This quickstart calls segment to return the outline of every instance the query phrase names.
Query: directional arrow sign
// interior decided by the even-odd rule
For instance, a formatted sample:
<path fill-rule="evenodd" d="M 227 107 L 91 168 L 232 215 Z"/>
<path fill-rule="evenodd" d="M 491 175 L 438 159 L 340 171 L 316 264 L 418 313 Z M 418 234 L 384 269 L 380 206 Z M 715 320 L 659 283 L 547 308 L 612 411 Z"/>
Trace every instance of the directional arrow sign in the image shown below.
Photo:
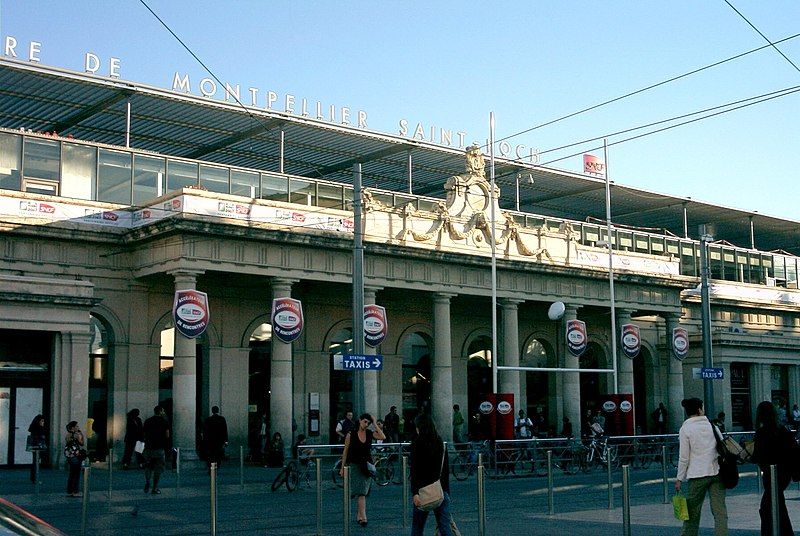
<path fill-rule="evenodd" d="M 342 370 L 346 371 L 353 370 L 376 371 L 382 370 L 383 362 L 383 355 L 353 354 L 336 354 L 333 356 L 334 370 Z"/>
<path fill-rule="evenodd" d="M 701 369 L 701 378 L 704 379 L 721 380 L 724 376 L 724 369 L 715 367 L 711 368 L 707 368 L 705 367 Z"/>

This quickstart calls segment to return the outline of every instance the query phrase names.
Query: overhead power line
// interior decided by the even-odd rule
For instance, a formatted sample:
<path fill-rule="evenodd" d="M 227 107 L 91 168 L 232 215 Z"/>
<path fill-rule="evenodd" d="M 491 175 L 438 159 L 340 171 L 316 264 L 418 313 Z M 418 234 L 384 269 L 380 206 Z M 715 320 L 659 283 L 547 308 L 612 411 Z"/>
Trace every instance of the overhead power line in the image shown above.
<path fill-rule="evenodd" d="M 729 1 L 725 0 L 726 4 L 732 9 L 754 30 L 773 48 L 788 62 L 794 67 L 794 69 L 800 72 L 800 68 L 789 58 L 768 38 L 746 17 Z"/>

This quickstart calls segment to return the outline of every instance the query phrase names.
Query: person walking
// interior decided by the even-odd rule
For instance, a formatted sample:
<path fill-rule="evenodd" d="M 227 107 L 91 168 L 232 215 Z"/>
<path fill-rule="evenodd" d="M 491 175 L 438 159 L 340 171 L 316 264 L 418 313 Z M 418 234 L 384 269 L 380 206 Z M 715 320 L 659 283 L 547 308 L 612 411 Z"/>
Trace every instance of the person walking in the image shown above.
<path fill-rule="evenodd" d="M 144 493 L 160 494 L 159 481 L 166 464 L 166 450 L 169 445 L 169 424 L 166 418 L 166 412 L 162 406 L 158 405 L 154 407 L 154 414 L 144 422 L 143 428 L 145 447 L 143 453 L 143 457 L 145 461 L 145 478 Z M 152 492 L 151 489 L 151 477 L 152 479 Z"/>
<path fill-rule="evenodd" d="M 220 415 L 220 408 L 217 406 L 212 406 L 212 415 L 204 420 L 202 434 L 207 466 L 210 472 L 211 463 L 216 463 L 218 469 L 225 454 L 225 448 L 228 444 L 228 431 L 226 419 Z"/>
<path fill-rule="evenodd" d="M 465 421 L 458 404 L 453 405 L 452 427 L 453 429 L 453 441 L 457 444 L 465 443 L 466 439 L 464 433 L 464 429 Z"/>
<path fill-rule="evenodd" d="M 86 457 L 86 451 L 84 448 L 85 441 L 83 433 L 78 426 L 78 422 L 73 420 L 68 423 L 66 427 L 66 432 L 64 454 L 66 458 L 68 466 L 67 496 L 72 497 L 81 497 L 80 488 L 80 474 L 83 461 Z"/>
<path fill-rule="evenodd" d="M 666 434 L 668 419 L 668 412 L 663 402 L 660 402 L 658 407 L 651 415 L 651 417 L 654 422 L 656 429 L 657 435 L 662 435 Z"/>
<path fill-rule="evenodd" d="M 411 536 L 423 536 L 429 512 L 419 508 L 420 502 L 419 489 L 439 480 L 442 487 L 444 499 L 440 505 L 433 510 L 436 520 L 438 531 L 441 536 L 453 536 L 451 525 L 449 475 L 449 464 L 447 452 L 443 442 L 437 432 L 432 418 L 427 414 L 420 414 L 415 420 L 416 434 L 411 443 L 410 455 L 411 479 L 411 489 L 413 505 Z"/>
<path fill-rule="evenodd" d="M 728 532 L 725 498 L 726 490 L 719 475 L 717 444 L 715 427 L 705 415 L 703 401 L 697 398 L 689 398 L 680 402 L 687 416 L 679 432 L 679 457 L 675 487 L 676 492 L 681 492 L 682 482 L 688 479 L 689 488 L 686 494 L 689 518 L 683 525 L 681 536 L 697 536 L 700 522 L 701 509 L 707 493 L 710 497 L 710 504 L 715 526 L 715 536 L 726 536 Z"/>
<path fill-rule="evenodd" d="M 34 484 L 38 482 L 38 472 L 41 461 L 41 453 L 47 449 L 46 440 L 47 430 L 45 424 L 45 419 L 43 415 L 37 414 L 31 422 L 28 429 L 29 435 L 27 442 L 27 450 L 34 452 L 34 458 L 31 465 L 30 479 Z"/>
<path fill-rule="evenodd" d="M 141 453 L 135 451 L 136 443 L 144 440 L 143 425 L 140 415 L 140 409 L 134 408 L 127 413 L 126 427 L 124 439 L 125 446 L 122 461 L 122 467 L 124 471 L 128 469 L 134 454 L 139 468 L 143 468 L 143 459 Z"/>
<path fill-rule="evenodd" d="M 374 426 L 374 420 L 370 414 L 364 413 L 359 418 L 357 429 L 347 434 L 341 460 L 340 476 L 344 475 L 344 467 L 347 465 L 350 479 L 350 489 L 353 497 L 357 497 L 357 522 L 363 527 L 367 527 L 366 498 L 369 493 L 372 479 L 368 465 L 372 463 L 371 450 L 373 438 L 386 440 L 383 432 Z"/>
<path fill-rule="evenodd" d="M 794 440 L 791 432 L 783 426 L 779 426 L 779 417 L 773 404 L 768 401 L 763 401 L 757 406 L 756 417 L 756 431 L 754 441 L 754 448 L 751 461 L 758 464 L 762 471 L 763 491 L 759 512 L 761 520 L 761 536 L 772 536 L 772 515 L 771 492 L 772 485 L 770 471 L 770 465 L 777 465 L 777 493 L 779 524 L 779 535 L 784 536 L 794 536 L 791 520 L 788 514 L 784 493 L 791 480 L 790 469 L 790 456 L 799 456 L 798 447 Z"/>
<path fill-rule="evenodd" d="M 400 443 L 400 437 L 399 433 L 400 423 L 400 419 L 397 413 L 397 407 L 393 405 L 390 409 L 389 413 L 385 416 L 383 421 L 384 425 L 384 432 L 390 443 Z"/>

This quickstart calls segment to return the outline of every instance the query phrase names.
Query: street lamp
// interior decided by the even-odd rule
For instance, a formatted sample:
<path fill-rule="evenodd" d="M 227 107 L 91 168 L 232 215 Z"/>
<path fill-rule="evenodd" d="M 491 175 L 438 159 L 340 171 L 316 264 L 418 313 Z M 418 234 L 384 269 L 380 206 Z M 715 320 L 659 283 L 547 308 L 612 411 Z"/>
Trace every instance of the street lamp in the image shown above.
<path fill-rule="evenodd" d="M 700 242 L 701 295 L 702 340 L 703 344 L 703 368 L 713 368 L 710 307 L 709 284 L 710 272 L 707 253 L 708 243 L 714 241 L 712 226 L 704 224 L 699 226 Z M 707 415 L 714 415 L 714 400 L 713 379 L 704 377 L 704 403 Z"/>

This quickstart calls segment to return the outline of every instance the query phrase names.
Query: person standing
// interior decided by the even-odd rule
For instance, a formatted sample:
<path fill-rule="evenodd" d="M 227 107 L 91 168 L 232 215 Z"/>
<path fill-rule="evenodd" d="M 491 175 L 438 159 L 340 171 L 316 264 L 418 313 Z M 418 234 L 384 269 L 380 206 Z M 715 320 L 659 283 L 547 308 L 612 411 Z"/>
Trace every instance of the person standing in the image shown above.
<path fill-rule="evenodd" d="M 464 435 L 464 427 L 465 421 L 458 404 L 453 405 L 452 427 L 453 429 L 453 440 L 455 444 L 465 443 L 466 439 Z"/>
<path fill-rule="evenodd" d="M 798 447 L 792 436 L 792 433 L 783 426 L 779 426 L 778 416 L 773 404 L 768 401 L 763 401 L 757 406 L 756 417 L 756 431 L 754 441 L 754 448 L 751 460 L 759 465 L 762 471 L 763 491 L 759 512 L 761 520 L 761 535 L 766 536 L 772 536 L 772 515 L 771 492 L 772 485 L 770 471 L 770 465 L 777 465 L 777 495 L 780 536 L 794 535 L 790 518 L 787 510 L 784 493 L 791 480 L 789 464 L 791 456 L 799 456 Z"/>
<path fill-rule="evenodd" d="M 162 406 L 158 405 L 154 407 L 154 415 L 148 418 L 144 423 L 143 429 L 145 446 L 143 453 L 143 457 L 145 461 L 145 480 L 144 493 L 160 494 L 159 481 L 166 464 L 166 450 L 169 444 L 169 423 L 167 422 L 165 410 Z M 152 492 L 151 489 L 151 476 L 152 478 Z"/>
<path fill-rule="evenodd" d="M 228 444 L 228 431 L 226 419 L 220 415 L 220 408 L 217 406 L 212 406 L 212 415 L 207 418 L 203 425 L 203 440 L 206 457 L 206 461 L 209 472 L 212 463 L 216 463 L 219 468 L 225 453 L 225 448 Z"/>
<path fill-rule="evenodd" d="M 340 476 L 344 474 L 344 467 L 347 465 L 350 479 L 350 488 L 353 496 L 357 498 L 357 522 L 363 527 L 367 526 L 366 503 L 366 497 L 369 493 L 372 478 L 367 464 L 371 462 L 371 446 L 374 438 L 385 440 L 385 435 L 381 430 L 374 427 L 374 421 L 371 415 L 364 413 L 359 417 L 358 428 L 347 434 L 341 460 Z"/>
<path fill-rule="evenodd" d="M 705 415 L 703 401 L 697 398 L 689 398 L 682 401 L 687 417 L 679 431 L 679 457 L 675 487 L 676 493 L 681 491 L 683 481 L 688 479 L 689 488 L 686 494 L 689 518 L 683 525 L 681 536 L 697 536 L 700 522 L 701 509 L 707 493 L 710 497 L 710 503 L 715 525 L 715 536 L 724 536 L 728 534 L 726 505 L 725 500 L 726 490 L 719 475 L 719 470 L 716 433 L 714 426 Z"/>
<path fill-rule="evenodd" d="M 84 448 L 85 441 L 83 433 L 80 429 L 77 421 L 70 421 L 66 427 L 67 433 L 65 439 L 65 445 L 64 452 L 68 466 L 67 496 L 72 497 L 81 497 L 80 488 L 80 475 L 82 463 L 86 456 L 86 452 Z"/>
<path fill-rule="evenodd" d="M 45 425 L 45 419 L 43 415 L 37 414 L 31 422 L 28 429 L 29 435 L 27 446 L 29 451 L 34 452 L 34 458 L 31 465 L 30 479 L 34 484 L 38 482 L 38 472 L 41 461 L 41 453 L 46 450 L 46 439 L 47 431 Z"/>
<path fill-rule="evenodd" d="M 514 424 L 515 436 L 518 439 L 530 439 L 533 435 L 533 424 L 530 418 L 526 417 L 524 410 L 520 410 Z"/>
<path fill-rule="evenodd" d="M 139 467 L 143 467 L 143 459 L 141 453 L 135 451 L 136 442 L 143 441 L 143 424 L 140 415 L 140 409 L 134 408 L 127 413 L 126 428 L 124 439 L 125 448 L 122 460 L 122 467 L 124 471 L 128 469 L 134 453 Z"/>
<path fill-rule="evenodd" d="M 384 425 L 384 432 L 390 443 L 399 443 L 400 441 L 399 431 L 400 419 L 397 413 L 397 408 L 393 404 L 390 408 L 389 413 L 385 416 L 383 421 Z"/>
<path fill-rule="evenodd" d="M 657 434 L 662 435 L 666 434 L 668 418 L 668 412 L 663 402 L 661 402 L 658 407 L 651 415 L 656 427 Z"/>
<path fill-rule="evenodd" d="M 335 430 L 340 443 L 344 443 L 348 433 L 357 428 L 356 424 L 353 420 L 353 414 L 352 410 L 348 410 L 346 413 L 344 418 L 338 422 Z"/>
<path fill-rule="evenodd" d="M 777 414 L 778 424 L 785 427 L 788 423 L 788 418 L 786 406 L 785 402 L 779 401 L 779 406 L 777 410 Z"/>
<path fill-rule="evenodd" d="M 561 436 L 571 440 L 574 436 L 572 424 L 570 420 L 567 416 L 564 416 L 562 420 L 562 431 Z"/>
<path fill-rule="evenodd" d="M 800 426 L 800 408 L 798 408 L 798 404 L 794 404 L 791 412 L 792 422 L 791 424 L 795 427 L 796 427 Z"/>
<path fill-rule="evenodd" d="M 452 536 L 449 489 L 449 463 L 447 453 L 442 440 L 437 432 L 432 418 L 426 414 L 421 414 L 415 419 L 416 434 L 411 443 L 410 455 L 411 479 L 411 490 L 414 506 L 413 510 L 411 536 L 423 536 L 429 512 L 419 508 L 420 502 L 419 489 L 439 480 L 442 487 L 444 499 L 440 505 L 433 510 L 436 520 L 438 531 L 441 536 Z"/>

